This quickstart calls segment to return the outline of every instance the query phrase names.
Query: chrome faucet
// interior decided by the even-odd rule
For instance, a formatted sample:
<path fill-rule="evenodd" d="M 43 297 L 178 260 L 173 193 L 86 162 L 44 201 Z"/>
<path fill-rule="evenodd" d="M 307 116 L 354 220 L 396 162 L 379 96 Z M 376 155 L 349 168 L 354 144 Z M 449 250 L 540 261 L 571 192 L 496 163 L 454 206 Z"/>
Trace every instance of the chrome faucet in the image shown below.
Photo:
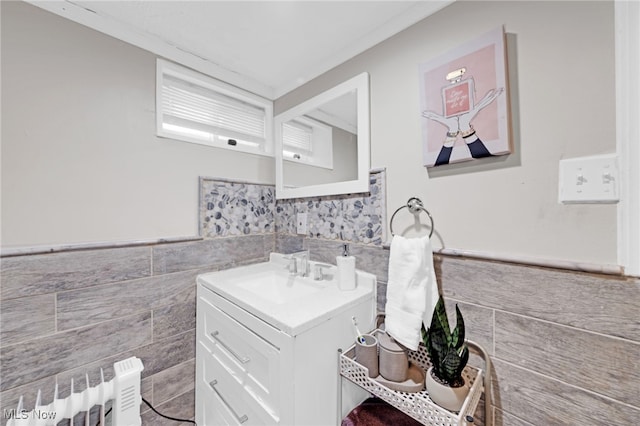
<path fill-rule="evenodd" d="M 291 253 L 288 258 L 290 261 L 289 268 L 289 272 L 293 275 L 298 275 L 303 277 L 307 277 L 309 272 L 308 270 L 309 260 L 309 250 L 303 250 L 295 253 Z M 298 268 L 297 258 L 299 258 L 301 263 L 300 268 Z"/>
<path fill-rule="evenodd" d="M 326 264 L 322 263 L 315 263 L 314 267 L 313 278 L 316 281 L 322 281 L 324 278 L 324 268 L 331 268 L 331 265 Z"/>

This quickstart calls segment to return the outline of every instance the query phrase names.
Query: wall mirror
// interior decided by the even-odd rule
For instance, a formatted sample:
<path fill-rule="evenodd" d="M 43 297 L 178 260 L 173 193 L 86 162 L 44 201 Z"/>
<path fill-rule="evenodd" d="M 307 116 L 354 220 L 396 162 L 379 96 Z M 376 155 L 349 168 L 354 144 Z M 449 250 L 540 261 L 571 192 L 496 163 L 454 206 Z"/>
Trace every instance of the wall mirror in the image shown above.
<path fill-rule="evenodd" d="M 362 73 L 274 117 L 276 170 L 276 198 L 281 199 L 363 192 L 369 191 L 370 145 L 369 81 L 368 73 Z"/>

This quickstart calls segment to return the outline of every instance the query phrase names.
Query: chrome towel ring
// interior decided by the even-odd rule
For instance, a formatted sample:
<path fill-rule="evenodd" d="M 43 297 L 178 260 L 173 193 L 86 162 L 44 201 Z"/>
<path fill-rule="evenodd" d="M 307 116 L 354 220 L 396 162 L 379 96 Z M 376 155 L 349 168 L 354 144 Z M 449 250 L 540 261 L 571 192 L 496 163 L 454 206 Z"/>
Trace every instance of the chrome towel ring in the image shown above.
<path fill-rule="evenodd" d="M 396 210 L 391 217 L 390 222 L 390 231 L 392 235 L 394 235 L 392 223 L 395 216 L 400 210 L 404 208 L 408 208 L 411 213 L 418 216 L 421 211 L 425 212 L 429 218 L 431 226 L 429 237 L 430 239 L 433 234 L 434 230 L 434 221 L 431 215 L 428 210 L 423 207 L 423 203 L 420 199 L 416 197 L 411 197 L 407 202 L 407 203 Z"/>

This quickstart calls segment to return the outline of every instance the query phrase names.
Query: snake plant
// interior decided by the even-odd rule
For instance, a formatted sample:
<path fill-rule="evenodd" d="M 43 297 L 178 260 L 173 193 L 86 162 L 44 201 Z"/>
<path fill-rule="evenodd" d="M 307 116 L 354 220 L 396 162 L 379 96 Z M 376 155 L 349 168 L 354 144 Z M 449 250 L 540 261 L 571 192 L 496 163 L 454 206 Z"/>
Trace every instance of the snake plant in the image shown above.
<path fill-rule="evenodd" d="M 450 328 L 443 298 L 440 296 L 434 310 L 430 327 L 426 331 L 423 324 L 422 331 L 422 336 L 430 358 L 433 368 L 433 373 L 442 383 L 452 387 L 458 387 L 464 385 L 464 380 L 462 377 L 462 372 L 468 361 L 469 356 L 468 347 L 464 344 L 465 336 L 465 331 L 464 320 L 461 313 L 456 303 L 456 325 L 452 333 Z"/>

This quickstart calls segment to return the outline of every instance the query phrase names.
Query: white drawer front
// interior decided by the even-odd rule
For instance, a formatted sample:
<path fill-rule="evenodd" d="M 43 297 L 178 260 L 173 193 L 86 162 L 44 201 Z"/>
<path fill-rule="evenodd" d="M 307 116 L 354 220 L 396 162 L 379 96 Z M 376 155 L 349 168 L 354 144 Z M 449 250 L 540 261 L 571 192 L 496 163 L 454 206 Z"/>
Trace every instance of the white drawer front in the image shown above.
<path fill-rule="evenodd" d="M 240 383 L 239 377 L 225 367 L 220 361 L 219 357 L 208 349 L 202 342 L 198 342 L 200 353 L 203 355 L 202 374 L 199 378 L 203 382 L 205 386 L 216 394 L 218 400 L 222 402 L 226 409 L 225 414 L 231 413 L 232 417 L 226 416 L 238 423 L 249 425 L 255 424 L 262 425 L 277 425 L 279 421 L 278 417 L 263 404 L 261 404 L 257 396 L 251 393 L 249 389 Z"/>
<path fill-rule="evenodd" d="M 242 402 L 222 389 L 219 383 L 205 383 L 202 378 L 200 398 L 203 398 L 203 413 L 202 418 L 198 424 L 202 426 L 263 426 L 267 425 L 263 418 L 254 412 Z"/>
<path fill-rule="evenodd" d="M 208 378 L 212 372 L 208 371 L 209 364 L 216 364 L 216 369 L 225 374 L 234 381 L 234 385 L 241 389 L 255 400 L 256 404 L 273 418 L 280 418 L 280 391 L 279 368 L 280 354 L 278 349 L 264 340 L 204 299 L 199 298 L 198 302 L 199 318 L 199 329 L 198 342 L 202 344 L 215 360 L 208 360 L 205 364 L 205 374 Z M 224 380 L 211 376 L 209 380 Z"/>
<path fill-rule="evenodd" d="M 201 393 L 198 397 L 202 398 L 203 409 L 202 416 L 198 421 L 198 425 L 209 426 L 217 426 L 228 425 L 239 426 L 244 419 L 236 417 L 214 391 L 210 388 L 208 384 L 204 384 L 201 388 Z"/>

